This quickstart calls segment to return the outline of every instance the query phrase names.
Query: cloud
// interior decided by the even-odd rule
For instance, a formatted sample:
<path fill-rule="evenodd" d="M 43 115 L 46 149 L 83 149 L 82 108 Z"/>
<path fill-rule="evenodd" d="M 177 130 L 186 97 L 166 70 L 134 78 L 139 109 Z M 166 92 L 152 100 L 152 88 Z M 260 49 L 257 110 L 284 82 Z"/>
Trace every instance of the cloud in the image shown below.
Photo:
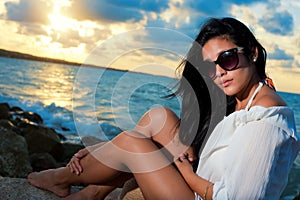
<path fill-rule="evenodd" d="M 268 31 L 274 34 L 287 36 L 285 35 L 291 35 L 293 32 L 294 21 L 293 18 L 292 13 L 291 15 L 288 11 L 278 12 L 270 11 L 270 12 L 265 15 L 264 15 L 262 19 L 260 19 L 260 24 Z"/>
<path fill-rule="evenodd" d="M 23 23 L 21 24 L 16 24 L 16 25 L 18 28 L 16 32 L 18 34 L 30 36 L 41 35 L 45 35 L 47 34 L 45 30 L 39 25 L 35 23 Z"/>
<path fill-rule="evenodd" d="M 84 21 L 85 20 L 91 20 L 95 21 L 99 20 L 104 21 L 133 21 L 133 22 L 141 20 L 143 16 L 138 10 L 134 10 L 129 8 L 124 8 L 105 2 L 107 1 L 90 0 L 86 0 L 84 1 L 73 1 L 73 4 L 69 7 L 65 8 L 64 11 L 66 15 L 75 19 Z"/>
<path fill-rule="evenodd" d="M 65 32 L 63 31 L 59 31 L 53 32 L 48 36 L 52 38 L 52 42 L 54 42 L 58 43 L 64 48 L 68 48 L 77 47 L 82 44 L 85 44 L 86 49 L 89 50 L 93 49 L 99 41 L 108 38 L 111 34 L 112 33 L 108 30 L 101 30 L 97 28 L 93 29 L 94 34 L 91 36 L 87 36 L 85 37 L 81 35 L 78 31 L 79 30 L 75 30 L 67 29 L 69 30 Z"/>
<path fill-rule="evenodd" d="M 18 2 L 7 2 L 5 3 L 6 13 L 6 19 L 8 20 L 24 22 L 33 23 L 48 24 L 49 20 L 48 19 L 48 14 L 52 11 L 53 7 L 52 3 L 47 1 L 41 0 L 21 0 Z"/>
<path fill-rule="evenodd" d="M 151 13 L 145 13 L 146 15 L 147 22 L 147 26 L 164 27 L 169 28 L 173 28 L 177 26 L 183 22 L 184 21 L 186 21 L 186 19 L 191 13 L 184 7 L 179 5 L 178 3 L 170 1 L 169 6 L 167 9 L 165 9 L 159 13 L 149 12 Z"/>
<path fill-rule="evenodd" d="M 286 54 L 284 50 L 280 49 L 276 44 L 274 52 L 268 55 L 268 56 L 270 59 L 279 60 L 292 60 L 294 59 L 293 56 Z"/>
<path fill-rule="evenodd" d="M 300 37 L 298 36 L 294 41 L 295 46 L 296 48 L 300 48 Z M 297 53 L 300 55 L 300 52 Z"/>
<path fill-rule="evenodd" d="M 108 21 L 129 22 L 127 21 L 133 22 L 137 22 L 144 19 L 144 15 L 143 12 L 160 12 L 168 7 L 168 0 L 158 0 L 152 1 L 144 0 L 140 1 L 124 0 L 83 0 L 85 1 L 79 0 L 74 0 L 71 6 L 64 8 L 64 12 L 69 16 L 75 18 L 79 20 L 95 20 Z"/>

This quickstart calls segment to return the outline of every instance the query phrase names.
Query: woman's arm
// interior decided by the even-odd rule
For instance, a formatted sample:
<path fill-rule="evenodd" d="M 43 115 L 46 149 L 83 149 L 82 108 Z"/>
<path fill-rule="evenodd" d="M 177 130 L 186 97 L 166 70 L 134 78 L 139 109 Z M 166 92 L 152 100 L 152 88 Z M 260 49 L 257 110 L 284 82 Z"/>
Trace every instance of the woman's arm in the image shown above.
<path fill-rule="evenodd" d="M 278 199 L 286 184 L 288 175 L 295 153 L 292 147 L 293 140 L 282 129 L 275 125 L 263 120 L 260 120 L 240 125 L 235 131 L 224 156 L 223 163 L 219 163 L 224 166 L 225 172 L 217 182 L 212 183 L 204 179 L 193 173 L 190 163 L 185 159 L 187 155 L 182 155 L 175 163 L 188 184 L 201 198 L 210 199 L 263 199 L 267 198 Z"/>
<path fill-rule="evenodd" d="M 100 143 L 90 146 L 88 146 L 80 150 L 76 153 L 75 153 L 73 157 L 72 157 L 67 165 L 72 173 L 74 173 L 78 175 L 83 172 L 83 169 L 80 163 L 80 160 L 91 152 L 100 147 L 104 144 L 106 143 L 104 142 L 100 142 Z"/>
<path fill-rule="evenodd" d="M 202 178 L 193 172 L 193 168 L 192 167 L 191 162 L 189 159 L 189 155 L 185 154 L 182 154 L 176 161 L 175 159 L 175 163 L 181 174 L 185 180 L 192 190 L 198 194 L 202 199 L 207 200 L 211 200 L 213 195 L 213 187 L 214 183 L 208 181 Z"/>
<path fill-rule="evenodd" d="M 224 156 L 224 166 L 225 172 L 220 181 L 216 182 L 214 186 L 213 199 L 267 199 L 265 198 L 279 199 L 280 195 L 286 184 L 288 175 L 293 158 L 292 159 L 293 154 L 291 146 L 292 139 L 279 127 L 265 120 L 259 120 L 252 122 L 242 124 L 237 128 L 232 138 L 225 155 Z"/>

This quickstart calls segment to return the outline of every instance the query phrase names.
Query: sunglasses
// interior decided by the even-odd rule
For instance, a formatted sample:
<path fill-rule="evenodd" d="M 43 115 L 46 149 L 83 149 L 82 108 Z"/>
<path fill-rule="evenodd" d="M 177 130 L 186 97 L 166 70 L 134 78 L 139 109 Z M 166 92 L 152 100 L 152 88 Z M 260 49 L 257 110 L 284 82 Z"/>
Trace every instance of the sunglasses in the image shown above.
<path fill-rule="evenodd" d="M 239 60 L 238 53 L 244 49 L 243 47 L 236 47 L 238 48 L 234 48 L 221 52 L 216 61 L 213 62 L 216 64 L 217 64 L 223 69 L 227 71 L 235 70 L 237 67 L 239 63 Z M 207 73 L 210 78 L 215 79 L 216 77 L 216 66 L 212 65 L 210 65 L 210 66 Z"/>

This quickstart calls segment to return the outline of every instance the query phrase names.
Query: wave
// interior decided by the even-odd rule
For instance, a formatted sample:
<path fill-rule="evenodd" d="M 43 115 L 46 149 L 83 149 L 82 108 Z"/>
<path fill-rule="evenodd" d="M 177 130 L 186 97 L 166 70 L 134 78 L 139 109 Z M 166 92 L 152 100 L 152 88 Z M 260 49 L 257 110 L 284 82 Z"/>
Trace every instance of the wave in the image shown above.
<path fill-rule="evenodd" d="M 49 105 L 44 105 L 42 102 L 38 101 L 17 98 L 6 95 L 0 94 L 0 102 L 8 103 L 10 107 L 18 107 L 25 111 L 33 112 L 41 116 L 43 120 L 43 125 L 54 129 L 58 133 L 62 134 L 67 138 L 67 142 L 75 143 L 79 143 L 82 137 L 87 136 L 93 136 L 98 138 L 102 140 L 110 140 L 123 130 L 106 121 L 108 119 L 101 119 L 99 123 L 94 127 L 88 119 L 88 115 L 83 122 L 75 122 L 72 110 L 63 107 L 57 106 L 54 102 Z"/>

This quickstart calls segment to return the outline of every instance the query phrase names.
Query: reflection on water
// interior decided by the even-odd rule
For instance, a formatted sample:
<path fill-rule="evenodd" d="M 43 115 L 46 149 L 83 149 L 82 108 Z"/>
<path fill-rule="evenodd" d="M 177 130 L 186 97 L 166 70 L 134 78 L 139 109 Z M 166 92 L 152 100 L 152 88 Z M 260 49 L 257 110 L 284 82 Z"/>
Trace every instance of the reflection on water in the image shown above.
<path fill-rule="evenodd" d="M 47 63 L 41 68 L 33 68 L 29 71 L 27 75 L 29 80 L 36 79 L 34 87 L 30 86 L 24 87 L 24 92 L 30 95 L 36 96 L 41 99 L 43 104 L 48 105 L 54 102 L 57 106 L 64 107 L 71 109 L 72 90 L 73 88 L 74 70 L 67 66 L 56 64 Z"/>
<path fill-rule="evenodd" d="M 36 110 L 44 112 L 50 112 L 55 114 L 55 118 L 60 114 L 63 118 L 72 119 L 74 112 L 77 111 L 84 115 L 81 122 L 87 126 L 91 123 L 91 118 L 96 117 L 100 123 L 107 121 L 118 127 L 122 126 L 125 129 L 130 129 L 149 108 L 159 105 L 166 106 L 178 113 L 179 109 L 179 102 L 175 99 L 172 100 L 160 98 L 166 95 L 174 84 L 174 80 L 166 77 L 162 77 L 140 74 L 100 69 L 49 63 L 14 59 L 0 58 L 0 67 L 1 71 L 0 78 L 0 95 L 3 97 L 15 98 L 27 107 L 36 107 L 32 111 Z M 57 119 L 55 124 L 62 120 Z M 80 87 L 77 87 L 78 83 Z"/>
<path fill-rule="evenodd" d="M 15 59 L 10 61 L 10 65 L 9 68 L 5 67 L 1 68 L 0 83 L 0 87 L 3 83 L 3 87 L 1 92 L 6 93 L 10 96 L 18 96 L 19 98 L 30 99 L 30 98 L 38 100 L 45 105 L 50 105 L 55 102 L 56 106 L 64 107 L 71 110 L 71 104 L 73 84 L 74 75 L 76 74 L 76 68 L 67 66 L 65 65 L 49 63 L 31 61 L 27 61 L 19 60 Z M 23 66 L 28 65 L 30 66 Z"/>

